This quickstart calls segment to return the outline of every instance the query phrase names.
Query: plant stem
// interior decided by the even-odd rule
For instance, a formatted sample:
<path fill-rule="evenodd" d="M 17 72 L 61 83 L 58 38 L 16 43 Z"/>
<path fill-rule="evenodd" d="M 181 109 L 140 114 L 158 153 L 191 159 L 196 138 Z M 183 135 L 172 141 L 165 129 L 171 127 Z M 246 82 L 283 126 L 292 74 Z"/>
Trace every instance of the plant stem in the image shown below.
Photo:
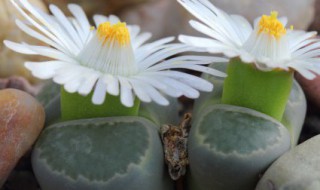
<path fill-rule="evenodd" d="M 253 64 L 249 64 L 243 63 L 239 58 L 235 58 L 230 60 L 227 70 L 228 77 L 225 79 L 224 84 L 222 98 L 222 103 L 250 108 L 259 111 L 268 115 L 280 121 L 281 121 L 290 93 L 293 82 L 293 71 L 277 70 L 268 71 L 264 71 L 258 70 Z"/>
<path fill-rule="evenodd" d="M 126 107 L 122 104 L 120 100 L 120 96 L 114 96 L 107 94 L 105 102 L 101 105 L 94 105 L 91 100 L 92 98 L 92 93 L 86 96 L 83 96 L 77 93 L 69 93 L 65 91 L 63 87 L 61 87 L 61 116 L 62 120 L 71 120 L 89 118 L 105 117 L 120 116 L 137 116 L 138 114 L 140 103 L 139 99 L 136 98 L 133 107 Z"/>

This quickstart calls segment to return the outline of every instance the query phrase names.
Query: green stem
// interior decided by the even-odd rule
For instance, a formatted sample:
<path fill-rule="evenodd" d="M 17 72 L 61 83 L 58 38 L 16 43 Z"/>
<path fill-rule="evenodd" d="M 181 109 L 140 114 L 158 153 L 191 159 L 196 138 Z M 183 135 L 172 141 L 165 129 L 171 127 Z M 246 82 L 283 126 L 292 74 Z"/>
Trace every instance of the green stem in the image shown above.
<path fill-rule="evenodd" d="M 136 98 L 133 107 L 126 107 L 122 104 L 120 100 L 120 96 L 114 96 L 107 94 L 105 101 L 102 105 L 94 105 L 91 100 L 92 98 L 92 93 L 86 96 L 83 96 L 77 93 L 69 93 L 65 91 L 63 87 L 61 87 L 61 116 L 62 120 L 71 120 L 89 118 L 105 117 L 120 116 L 137 116 L 138 114 L 140 103 L 139 99 Z"/>
<path fill-rule="evenodd" d="M 222 103 L 245 107 L 253 109 L 259 111 L 268 115 L 280 121 L 281 121 L 290 93 L 293 81 L 293 72 L 291 71 L 278 70 L 268 71 L 267 72 L 259 70 L 252 64 L 243 63 L 239 58 L 235 58 L 230 60 L 227 70 L 228 77 L 225 79 L 224 84 L 222 98 Z"/>

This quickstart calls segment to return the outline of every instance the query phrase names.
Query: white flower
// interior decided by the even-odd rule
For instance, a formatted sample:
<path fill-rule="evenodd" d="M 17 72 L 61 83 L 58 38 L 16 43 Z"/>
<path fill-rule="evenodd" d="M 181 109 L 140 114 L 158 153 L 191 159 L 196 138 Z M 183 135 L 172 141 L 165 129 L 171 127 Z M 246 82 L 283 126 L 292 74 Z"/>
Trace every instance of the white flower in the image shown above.
<path fill-rule="evenodd" d="M 3 41 L 7 46 L 17 52 L 25 54 L 46 56 L 54 60 L 43 62 L 28 62 L 24 65 L 37 77 L 43 79 L 50 79 L 59 84 L 64 85 L 65 90 L 70 93 L 78 92 L 82 95 L 87 95 L 93 91 L 92 102 L 96 104 L 102 104 L 105 99 L 106 93 L 120 97 L 122 104 L 128 107 L 132 107 L 136 95 L 141 101 L 148 102 L 153 101 L 161 105 L 168 105 L 169 103 L 162 93 L 175 97 L 184 96 L 191 98 L 198 98 L 199 91 L 210 91 L 214 88 L 212 84 L 198 77 L 171 69 L 186 69 L 203 72 L 218 76 L 225 77 L 224 73 L 204 66 L 213 62 L 225 62 L 227 59 L 205 56 L 179 56 L 169 59 L 173 55 L 193 50 L 196 48 L 183 44 L 167 44 L 175 39 L 171 36 L 151 43 L 144 43 L 151 37 L 151 33 L 140 33 L 140 28 L 135 25 L 130 25 L 120 22 L 119 18 L 112 15 L 108 17 L 100 15 L 94 15 L 94 20 L 96 27 L 91 26 L 83 10 L 75 4 L 69 4 L 68 8 L 74 17 L 68 19 L 60 9 L 53 5 L 49 7 L 53 15 L 49 15 L 32 6 L 27 0 L 11 1 L 26 19 L 28 24 L 16 19 L 16 24 L 27 34 L 50 46 L 36 46 L 23 43 L 17 43 L 9 41 Z M 27 10 L 33 17 L 26 15 Z"/>
<path fill-rule="evenodd" d="M 294 69 L 308 79 L 313 79 L 316 74 L 320 74 L 320 67 L 318 63 L 320 60 L 320 40 L 315 37 L 317 32 L 309 32 L 293 30 L 293 27 L 286 29 L 287 20 L 285 17 L 277 19 L 277 12 L 271 12 L 270 16 L 264 15 L 254 21 L 254 29 L 244 17 L 237 15 L 230 15 L 212 5 L 208 0 L 177 0 L 182 5 L 191 13 L 202 22 L 191 20 L 190 25 L 198 31 L 210 37 L 211 38 L 196 37 L 180 35 L 179 39 L 181 42 L 201 48 L 211 53 L 222 53 L 229 58 L 240 57 L 243 62 L 255 64 L 260 70 L 267 71 L 275 69 L 287 70 Z"/>

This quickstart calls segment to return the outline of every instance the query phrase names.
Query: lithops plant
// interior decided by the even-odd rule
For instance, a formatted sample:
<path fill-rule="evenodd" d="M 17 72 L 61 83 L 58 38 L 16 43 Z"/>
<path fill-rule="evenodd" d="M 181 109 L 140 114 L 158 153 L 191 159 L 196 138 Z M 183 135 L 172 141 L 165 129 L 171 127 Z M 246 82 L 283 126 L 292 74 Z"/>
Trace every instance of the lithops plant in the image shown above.
<path fill-rule="evenodd" d="M 44 84 L 44 85 L 40 92 L 41 93 L 38 93 L 36 97 L 38 101 L 42 104 L 45 110 L 46 117 L 45 126 L 49 126 L 48 125 L 58 121 L 61 117 L 60 95 L 60 86 L 52 82 L 48 82 Z"/>
<path fill-rule="evenodd" d="M 51 46 L 37 46 L 9 41 L 3 41 L 8 47 L 18 52 L 26 54 L 37 54 L 52 58 L 48 61 L 42 62 L 26 62 L 26 67 L 36 76 L 42 79 L 51 79 L 61 85 L 60 92 L 60 109 L 61 117 L 55 123 L 44 130 L 33 152 L 32 161 L 34 170 L 42 190 L 58 189 L 62 190 L 77 189 L 136 189 L 147 190 L 151 189 L 168 190 L 173 189 L 173 185 L 164 169 L 163 152 L 159 135 L 159 126 L 171 112 L 166 110 L 172 108 L 166 95 L 175 98 L 183 95 L 190 98 L 198 98 L 200 91 L 210 91 L 214 88 L 211 83 L 199 77 L 176 70 L 181 69 L 204 72 L 216 76 L 225 77 L 223 72 L 204 66 L 213 62 L 226 60 L 211 56 L 175 55 L 192 51 L 192 47 L 179 43 L 172 43 L 173 37 L 163 38 L 151 43 L 145 42 L 152 37 L 150 33 L 140 33 L 140 27 L 136 25 L 128 25 L 112 14 L 108 17 L 100 15 L 94 16 L 95 26 L 91 26 L 82 8 L 74 4 L 69 4 L 68 8 L 74 17 L 68 18 L 56 5 L 50 5 L 49 9 L 53 15 L 49 15 L 35 8 L 26 0 L 12 0 L 13 5 L 24 15 L 29 11 L 36 19 L 26 17 L 33 27 L 38 29 L 41 33 L 18 21 L 24 31 Z M 160 109 L 156 107 L 142 108 L 141 102 L 147 103 L 154 102 L 167 109 Z M 152 121 L 138 116 L 143 109 L 148 111 L 141 113 Z M 44 97 L 44 105 L 50 105 L 48 98 Z M 158 117 L 148 115 L 153 109 Z"/>
<path fill-rule="evenodd" d="M 286 127 L 290 135 L 291 146 L 295 146 L 298 142 L 299 137 L 302 129 L 307 107 L 306 103 L 306 99 L 302 89 L 298 83 L 298 82 L 294 81 L 293 86 L 291 90 L 290 95 L 285 108 L 284 115 L 281 121 L 282 125 Z M 201 97 L 195 101 L 194 110 L 194 116 L 197 116 L 202 113 L 204 109 L 205 109 L 209 106 L 217 104 L 222 104 L 221 97 L 222 96 L 224 80 L 216 77 L 207 75 L 202 75 L 205 79 L 213 83 L 215 87 L 215 91 L 208 93 L 201 93 Z M 211 66 L 224 72 L 226 71 L 227 64 L 223 63 L 218 63 Z"/>
<path fill-rule="evenodd" d="M 226 70 L 227 76 L 224 81 L 220 80 L 215 83 L 217 91 L 208 94 L 203 98 L 209 98 L 199 102 L 194 110 L 194 122 L 190 133 L 189 144 L 190 168 L 189 179 L 190 189 L 213 189 L 217 190 L 250 189 L 254 188 L 260 175 L 265 171 L 270 164 L 296 144 L 304 118 L 306 109 L 305 98 L 301 89 L 294 81 L 294 70 L 309 80 L 315 78 L 320 72 L 318 65 L 319 47 L 319 41 L 315 36 L 315 32 L 296 31 L 292 27 L 286 29 L 287 18 L 278 17 L 278 12 L 273 11 L 268 15 L 262 15 L 252 25 L 243 17 L 239 15 L 229 15 L 206 0 L 178 0 L 178 2 L 200 20 L 190 20 L 190 26 L 210 37 L 200 37 L 184 35 L 179 35 L 179 40 L 184 43 L 205 50 L 210 53 L 220 53 L 229 58 Z"/>
<path fill-rule="evenodd" d="M 307 107 L 306 98 L 302 89 L 297 81 L 294 81 L 289 98 L 287 102 L 283 118 L 282 118 L 281 122 L 288 130 L 290 134 L 291 138 L 291 143 L 292 147 L 296 146 L 298 143 L 299 138 L 304 122 L 307 110 Z"/>
<path fill-rule="evenodd" d="M 207 80 L 212 82 L 215 86 L 215 91 L 212 93 L 202 93 L 199 99 L 195 102 L 195 106 L 193 111 L 194 119 L 191 130 L 189 140 L 189 150 L 190 170 L 188 178 L 188 183 L 192 189 L 207 189 L 212 188 L 224 190 L 225 189 L 253 189 L 258 181 L 259 177 L 268 167 L 272 162 L 297 143 L 297 138 L 300 134 L 306 110 L 306 101 L 303 93 L 298 83 L 294 83 L 285 111 L 283 119 L 281 123 L 266 115 L 250 109 L 222 104 L 221 99 L 224 80 L 216 77 L 204 76 Z M 223 71 L 226 69 L 226 64 L 220 63 L 212 66 Z"/>
<path fill-rule="evenodd" d="M 272 118 L 259 112 L 250 109 L 228 105 L 218 104 L 216 105 L 208 106 L 199 117 L 195 118 L 189 136 L 189 154 L 190 170 L 188 179 L 187 179 L 190 189 L 195 190 L 202 190 L 211 189 L 224 190 L 253 189 L 261 173 L 277 158 L 290 148 L 290 137 L 288 131 L 283 125 Z"/>
<path fill-rule="evenodd" d="M 58 123 L 48 127 L 44 130 L 34 150 L 32 160 L 34 171 L 42 189 L 50 190 L 63 189 L 112 189 L 123 190 L 127 189 L 138 190 L 144 189 L 167 190 L 173 189 L 173 185 L 165 171 L 161 142 L 158 132 L 158 127 L 150 121 L 140 117 L 117 117 L 113 118 L 107 118 L 80 120 Z"/>
<path fill-rule="evenodd" d="M 46 124 L 57 123 L 53 125 L 48 125 L 35 147 L 32 159 L 34 170 L 42 188 L 45 189 L 62 189 L 65 187 L 77 189 L 127 189 L 126 185 L 130 180 L 135 182 L 130 185 L 130 189 L 162 189 L 169 190 L 173 188 L 172 182 L 169 178 L 164 164 L 162 146 L 160 141 L 159 130 L 160 125 L 166 123 L 176 123 L 178 119 L 178 111 L 180 107 L 176 99 L 170 97 L 170 110 L 168 111 L 166 107 L 160 106 L 154 103 L 148 104 L 142 102 L 139 114 L 142 117 L 121 117 L 79 120 L 59 123 L 60 117 L 60 102 L 59 89 L 56 84 L 51 83 L 46 86 L 38 96 L 41 103 L 45 106 L 47 118 Z M 107 166 L 113 164 L 116 166 L 111 168 Z M 124 142 L 122 138 L 126 139 Z"/>
<path fill-rule="evenodd" d="M 178 119 L 178 112 L 180 106 L 176 99 L 170 97 L 170 111 L 165 107 L 152 103 L 150 104 L 142 103 L 139 113 L 140 117 L 121 117 L 79 120 L 59 123 L 60 117 L 60 109 L 58 109 L 60 104 L 59 89 L 56 84 L 50 84 L 47 85 L 37 97 L 45 107 L 48 118 L 46 124 L 57 123 L 52 125 L 48 125 L 44 131 L 35 147 L 32 159 L 33 167 L 40 184 L 43 189 L 62 189 L 66 187 L 70 189 L 127 189 L 127 184 L 129 180 L 135 182 L 130 185 L 130 189 L 158 189 L 169 190 L 174 187 L 164 166 L 162 147 L 159 134 L 159 128 L 161 124 L 168 123 L 176 123 Z M 112 164 L 116 165 L 111 168 L 107 166 Z M 126 139 L 124 142 L 122 138 Z"/>

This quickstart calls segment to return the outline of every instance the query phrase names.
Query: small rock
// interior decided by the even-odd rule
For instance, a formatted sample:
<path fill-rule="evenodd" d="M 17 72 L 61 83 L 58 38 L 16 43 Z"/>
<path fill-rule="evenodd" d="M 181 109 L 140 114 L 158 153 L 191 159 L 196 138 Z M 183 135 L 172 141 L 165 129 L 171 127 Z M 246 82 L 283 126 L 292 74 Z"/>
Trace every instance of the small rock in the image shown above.
<path fill-rule="evenodd" d="M 44 83 L 35 84 L 31 84 L 26 78 L 18 76 L 9 76 L 11 77 L 4 78 L 0 78 L 0 90 L 3 89 L 8 88 L 12 88 L 24 91 L 32 95 L 36 95 L 40 92 L 44 85 Z"/>
<path fill-rule="evenodd" d="M 320 134 L 308 140 L 286 153 L 273 163 L 263 176 L 259 182 L 257 186 L 256 190 L 268 190 L 272 189 L 287 190 L 300 190 L 305 189 L 316 190 L 320 189 L 320 154 L 319 150 L 320 146 Z"/>
<path fill-rule="evenodd" d="M 0 90 L 0 187 L 2 186 L 6 179 L 21 157 L 30 149 L 32 145 L 35 141 L 40 133 L 44 125 L 45 117 L 44 109 L 38 101 L 30 95 L 22 91 L 13 89 L 6 89 L 4 90 Z"/>
<path fill-rule="evenodd" d="M 319 97 L 320 91 L 320 76 L 317 76 L 315 79 L 311 80 L 306 79 L 300 75 L 298 74 L 297 73 L 296 78 L 299 82 L 306 95 L 307 99 L 315 106 L 319 108 L 320 108 L 320 95 Z"/>

